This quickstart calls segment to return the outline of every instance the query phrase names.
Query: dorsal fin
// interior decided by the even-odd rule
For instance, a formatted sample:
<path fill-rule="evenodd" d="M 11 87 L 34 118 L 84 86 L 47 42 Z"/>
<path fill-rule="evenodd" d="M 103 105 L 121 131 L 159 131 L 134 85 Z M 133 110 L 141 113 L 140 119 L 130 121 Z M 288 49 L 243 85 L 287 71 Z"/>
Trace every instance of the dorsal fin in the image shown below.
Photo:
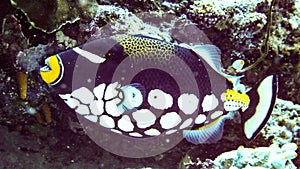
<path fill-rule="evenodd" d="M 221 52 L 219 48 L 214 45 L 207 44 L 205 45 L 196 45 L 191 47 L 191 48 L 202 60 L 203 58 L 205 62 L 211 66 L 214 70 L 222 75 L 223 75 L 223 73 L 221 63 Z"/>
<path fill-rule="evenodd" d="M 228 74 L 224 73 L 223 68 L 221 64 L 221 53 L 220 49 L 216 46 L 214 45 L 207 44 L 203 45 L 199 45 L 191 46 L 190 49 L 196 53 L 199 57 L 199 58 L 204 60 L 210 67 L 222 76 L 227 79 L 235 86 L 240 83 L 240 79 L 244 76 L 232 76 Z"/>
<path fill-rule="evenodd" d="M 165 39 L 157 35 L 153 34 L 146 34 L 148 35 L 140 34 L 135 34 L 131 35 L 131 36 L 144 38 L 156 40 L 161 41 L 165 41 L 163 42 L 170 43 L 166 41 L 165 40 Z"/>

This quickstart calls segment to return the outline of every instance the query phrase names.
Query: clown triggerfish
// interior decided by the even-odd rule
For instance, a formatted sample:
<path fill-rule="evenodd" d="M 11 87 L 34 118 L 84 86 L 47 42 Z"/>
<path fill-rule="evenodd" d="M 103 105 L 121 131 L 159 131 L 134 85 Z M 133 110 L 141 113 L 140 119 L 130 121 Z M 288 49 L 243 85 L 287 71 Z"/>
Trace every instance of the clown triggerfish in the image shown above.
<path fill-rule="evenodd" d="M 108 38 L 98 39 L 49 57 L 45 61 L 46 66 L 40 68 L 40 75 L 44 82 L 50 85 L 54 94 L 60 97 L 70 109 L 91 123 L 95 123 L 100 128 L 129 137 L 139 138 L 165 136 L 178 133 L 190 142 L 195 144 L 216 142 L 221 138 L 225 120 L 233 118 L 234 112 L 241 111 L 241 121 L 246 138 L 251 139 L 255 137 L 266 123 L 273 109 L 277 92 L 277 77 L 270 74 L 249 91 L 246 91 L 240 83 L 240 77 L 232 76 L 225 74 L 221 66 L 220 51 L 215 45 L 197 45 L 193 46 L 179 45 L 148 37 L 137 35 L 115 35 Z M 233 87 L 228 89 L 226 85 L 226 79 L 232 83 Z"/>

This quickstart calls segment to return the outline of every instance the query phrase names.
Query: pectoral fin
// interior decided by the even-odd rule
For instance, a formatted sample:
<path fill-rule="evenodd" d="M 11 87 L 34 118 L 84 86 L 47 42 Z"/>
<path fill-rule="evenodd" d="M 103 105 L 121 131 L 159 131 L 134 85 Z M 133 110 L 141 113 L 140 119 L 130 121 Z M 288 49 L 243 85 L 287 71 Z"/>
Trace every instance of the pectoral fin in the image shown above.
<path fill-rule="evenodd" d="M 208 124 L 203 126 L 196 130 L 184 130 L 183 133 L 183 137 L 187 139 L 187 141 L 188 141 L 194 144 L 214 143 L 221 139 L 222 138 L 223 132 L 224 124 L 227 119 L 233 119 L 234 115 L 233 113 L 228 113 L 228 114 L 221 116 L 214 121 Z"/>

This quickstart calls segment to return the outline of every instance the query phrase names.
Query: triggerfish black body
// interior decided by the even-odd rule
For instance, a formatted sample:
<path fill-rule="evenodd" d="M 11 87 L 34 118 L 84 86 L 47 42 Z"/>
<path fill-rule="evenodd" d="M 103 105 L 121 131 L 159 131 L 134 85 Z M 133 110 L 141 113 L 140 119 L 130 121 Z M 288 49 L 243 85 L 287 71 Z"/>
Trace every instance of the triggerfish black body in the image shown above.
<path fill-rule="evenodd" d="M 200 45 L 190 46 L 179 45 L 148 37 L 136 35 L 116 35 L 109 38 L 98 39 L 49 57 L 45 60 L 46 66 L 40 69 L 40 75 L 44 81 L 51 86 L 53 93 L 61 98 L 71 110 L 75 112 L 100 128 L 129 137 L 138 138 L 158 137 L 175 134 L 179 134 L 193 144 L 212 143 L 221 139 L 225 120 L 233 118 L 234 112 L 240 111 L 243 130 L 247 139 L 253 139 L 265 125 L 273 109 L 277 93 L 277 77 L 273 75 L 268 76 L 247 92 L 240 83 L 240 77 L 226 75 L 221 66 L 220 51 L 215 45 Z M 233 87 L 228 89 L 226 85 L 226 79 L 232 82 Z"/>

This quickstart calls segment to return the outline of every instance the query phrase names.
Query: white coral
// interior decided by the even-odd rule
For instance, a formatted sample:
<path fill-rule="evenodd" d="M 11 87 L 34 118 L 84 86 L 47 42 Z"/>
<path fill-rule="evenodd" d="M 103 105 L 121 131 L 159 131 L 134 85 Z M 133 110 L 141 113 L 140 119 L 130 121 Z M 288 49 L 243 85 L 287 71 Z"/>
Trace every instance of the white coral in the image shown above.
<path fill-rule="evenodd" d="M 269 147 L 246 148 L 242 146 L 240 146 L 237 150 L 229 151 L 231 152 L 226 152 L 218 156 L 214 161 L 217 164 L 226 164 L 230 165 L 230 168 L 239 168 L 247 166 L 251 166 L 251 168 L 255 167 L 256 168 L 264 168 L 287 169 L 296 169 L 297 167 L 293 164 L 292 159 L 296 158 L 297 154 L 296 152 L 297 146 L 295 143 L 288 143 L 280 147 L 276 144 L 273 144 Z"/>

